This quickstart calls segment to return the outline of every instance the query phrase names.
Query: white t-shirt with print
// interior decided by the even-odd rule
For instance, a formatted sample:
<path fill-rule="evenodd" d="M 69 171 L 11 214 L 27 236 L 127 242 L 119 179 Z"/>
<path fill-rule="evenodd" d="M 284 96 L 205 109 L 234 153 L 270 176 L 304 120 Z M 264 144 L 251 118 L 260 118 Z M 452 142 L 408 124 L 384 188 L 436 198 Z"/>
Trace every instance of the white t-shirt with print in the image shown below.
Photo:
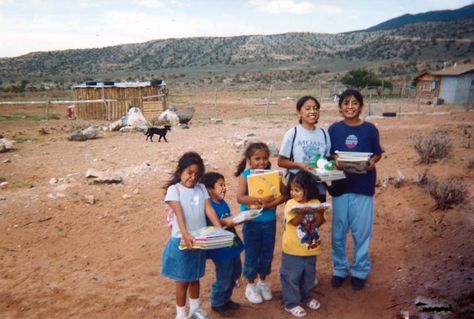
<path fill-rule="evenodd" d="M 300 124 L 297 124 L 297 131 L 293 146 L 293 162 L 309 164 L 314 161 L 317 154 L 329 157 L 331 145 L 330 138 L 327 131 L 325 130 L 326 138 L 321 128 L 317 127 L 315 130 L 309 131 Z M 279 154 L 289 159 L 290 158 L 292 143 L 295 132 L 295 128 L 293 127 L 286 132 L 283 138 Z M 290 173 L 297 173 L 299 169 L 291 169 Z"/>
<path fill-rule="evenodd" d="M 188 188 L 179 183 L 169 186 L 164 201 L 167 203 L 171 201 L 179 201 L 183 210 L 186 227 L 189 232 L 206 226 L 205 209 L 205 200 L 209 199 L 209 195 L 204 185 L 202 184 L 198 184 L 193 188 Z M 174 216 L 172 222 L 172 230 L 171 237 L 181 237 L 181 232 L 180 232 L 176 216 Z"/>

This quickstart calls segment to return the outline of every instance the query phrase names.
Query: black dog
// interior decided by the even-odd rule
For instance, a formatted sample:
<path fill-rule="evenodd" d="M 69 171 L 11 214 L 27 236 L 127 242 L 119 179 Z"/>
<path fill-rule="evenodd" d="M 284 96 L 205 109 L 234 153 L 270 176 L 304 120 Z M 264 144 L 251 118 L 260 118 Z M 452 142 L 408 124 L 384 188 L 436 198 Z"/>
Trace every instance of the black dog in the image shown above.
<path fill-rule="evenodd" d="M 158 128 L 154 127 L 148 128 L 148 129 L 145 134 L 146 136 L 146 142 L 150 137 L 150 141 L 153 142 L 153 135 L 155 134 L 159 135 L 159 143 L 161 140 L 161 138 L 164 138 L 165 142 L 168 142 L 166 138 L 167 131 L 169 131 L 171 130 L 171 126 L 169 125 L 165 125 L 164 128 Z"/>

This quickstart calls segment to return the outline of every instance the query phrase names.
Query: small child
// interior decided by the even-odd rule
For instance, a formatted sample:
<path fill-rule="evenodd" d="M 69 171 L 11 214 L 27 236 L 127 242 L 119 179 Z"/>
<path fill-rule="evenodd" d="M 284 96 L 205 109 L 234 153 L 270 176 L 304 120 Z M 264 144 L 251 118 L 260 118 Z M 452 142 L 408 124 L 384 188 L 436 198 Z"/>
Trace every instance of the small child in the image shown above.
<path fill-rule="evenodd" d="M 249 210 L 249 206 L 263 208 L 262 215 L 248 222 L 243 225 L 243 237 L 246 248 L 245 254 L 243 274 L 248 282 L 245 292 L 245 296 L 251 303 L 256 304 L 272 299 L 272 292 L 266 280 L 266 276 L 270 274 L 276 235 L 276 207 L 287 200 L 288 196 L 286 194 L 285 187 L 280 180 L 280 196 L 276 197 L 270 196 L 263 198 L 252 197 L 248 195 L 247 177 L 251 174 L 251 170 L 262 169 L 270 169 L 271 165 L 269 160 L 270 152 L 266 143 L 251 143 L 247 148 L 245 152 L 244 157 L 237 167 L 236 175 L 239 179 L 239 183 L 237 195 L 237 201 L 241 204 L 240 211 Z M 256 285 L 255 281 L 258 276 L 260 280 Z M 250 168 L 246 169 L 248 161 Z"/>
<path fill-rule="evenodd" d="M 172 231 L 171 236 L 163 252 L 161 275 L 176 281 L 176 319 L 186 319 L 186 297 L 189 289 L 190 317 L 199 318 L 208 318 L 207 313 L 201 309 L 199 299 L 199 291 L 200 287 L 199 280 L 205 273 L 206 253 L 202 250 L 192 249 L 194 239 L 190 232 L 206 226 L 206 215 L 214 226 L 221 228 L 221 224 L 210 202 L 208 193 L 203 185 L 197 183 L 206 170 L 202 159 L 197 152 L 187 152 L 181 156 L 176 169 L 171 179 L 165 185 L 166 192 L 165 201 L 175 213 L 172 219 Z M 183 250 L 178 249 L 181 238 L 185 241 L 187 249 Z"/>
<path fill-rule="evenodd" d="M 313 298 L 312 288 L 314 287 L 316 263 L 316 256 L 320 254 L 320 245 L 321 241 L 319 236 L 318 227 L 324 223 L 324 209 L 321 205 L 315 212 L 309 205 L 313 204 L 319 204 L 317 186 L 317 179 L 310 173 L 305 171 L 301 171 L 294 176 L 290 184 L 290 194 L 292 199 L 287 202 L 285 206 L 285 227 L 282 239 L 282 254 L 280 272 L 280 277 L 282 289 L 282 294 L 285 310 L 289 312 L 296 317 L 303 317 L 307 315 L 306 310 L 300 305 L 305 305 L 312 310 L 316 310 L 320 308 L 320 302 Z M 303 204 L 308 205 L 295 211 L 292 211 L 293 206 Z"/>
<path fill-rule="evenodd" d="M 211 309 L 223 317 L 228 317 L 232 315 L 232 310 L 240 309 L 240 304 L 231 300 L 232 293 L 235 286 L 236 282 L 240 277 L 242 272 L 242 265 L 240 255 L 244 248 L 242 242 L 236 232 L 234 227 L 226 228 L 235 234 L 234 244 L 230 247 L 215 249 L 207 251 L 207 258 L 211 258 L 215 266 L 216 275 L 216 279 L 211 288 Z M 210 196 L 212 205 L 218 216 L 224 226 L 231 226 L 232 222 L 230 209 L 224 199 L 226 192 L 226 188 L 224 176 L 216 172 L 205 173 L 200 182 L 205 185 Z"/>

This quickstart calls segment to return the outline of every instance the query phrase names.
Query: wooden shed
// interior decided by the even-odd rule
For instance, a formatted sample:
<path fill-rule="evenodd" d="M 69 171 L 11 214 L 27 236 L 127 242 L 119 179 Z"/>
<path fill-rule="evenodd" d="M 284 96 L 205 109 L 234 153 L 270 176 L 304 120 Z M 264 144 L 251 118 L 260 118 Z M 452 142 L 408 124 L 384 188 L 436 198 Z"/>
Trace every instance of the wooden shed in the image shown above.
<path fill-rule="evenodd" d="M 432 73 L 428 71 L 424 71 L 415 78 L 416 86 L 416 96 L 423 100 L 432 100 L 434 98 L 439 96 L 440 84 L 440 78 Z"/>
<path fill-rule="evenodd" d="M 75 106 L 75 116 L 80 119 L 97 120 L 116 120 L 126 114 L 131 106 L 140 108 L 146 119 L 150 120 L 154 117 L 159 115 L 162 111 L 166 109 L 166 100 L 168 93 L 168 88 L 163 80 L 150 80 L 152 81 L 132 82 L 117 82 L 107 81 L 101 82 L 89 81 L 72 87 L 75 100 L 78 101 Z"/>

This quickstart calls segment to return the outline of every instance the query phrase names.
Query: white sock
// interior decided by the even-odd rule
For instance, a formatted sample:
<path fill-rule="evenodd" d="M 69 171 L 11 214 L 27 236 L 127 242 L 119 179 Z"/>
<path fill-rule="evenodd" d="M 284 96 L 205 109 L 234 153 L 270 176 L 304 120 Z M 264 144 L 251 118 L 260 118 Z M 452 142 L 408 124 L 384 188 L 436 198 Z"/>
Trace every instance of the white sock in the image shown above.
<path fill-rule="evenodd" d="M 198 309 L 200 308 L 200 303 L 199 298 L 195 299 L 189 298 L 190 310 L 191 315 L 193 313 Z"/>
<path fill-rule="evenodd" d="M 185 306 L 181 307 L 176 305 L 176 319 L 182 319 L 186 318 L 186 308 Z"/>

